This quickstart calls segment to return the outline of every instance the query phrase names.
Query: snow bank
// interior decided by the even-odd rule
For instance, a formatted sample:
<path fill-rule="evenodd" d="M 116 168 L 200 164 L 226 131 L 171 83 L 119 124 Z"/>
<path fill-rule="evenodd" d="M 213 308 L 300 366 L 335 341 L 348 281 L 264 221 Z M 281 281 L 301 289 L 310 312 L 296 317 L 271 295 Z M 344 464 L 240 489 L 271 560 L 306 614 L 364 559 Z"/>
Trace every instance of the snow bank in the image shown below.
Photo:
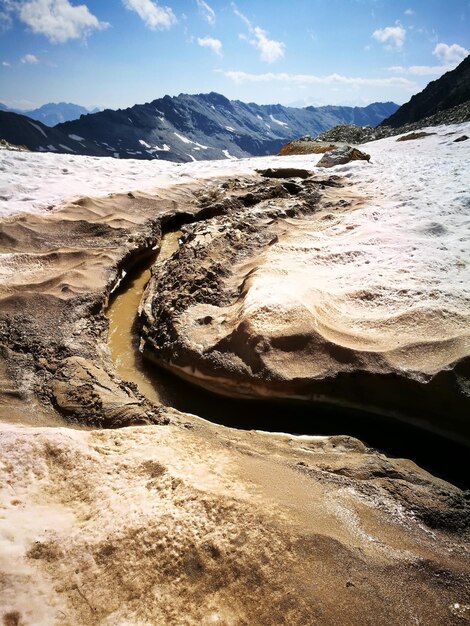
<path fill-rule="evenodd" d="M 113 193 L 136 191 L 150 192 L 159 187 L 165 187 L 192 180 L 223 176 L 252 174 L 255 168 L 261 168 L 285 166 L 300 167 L 314 167 L 319 155 L 286 157 L 268 157 L 241 159 L 214 161 L 201 161 L 183 164 L 167 161 L 123 159 L 119 160 L 109 157 L 94 157 L 44 153 L 16 152 L 4 150 L 0 152 L 0 216 L 21 212 L 41 212 L 52 206 L 56 206 L 67 200 L 83 196 L 97 196 Z M 156 150 L 167 151 L 171 148 L 164 143 L 163 147 L 155 146 Z"/>
<path fill-rule="evenodd" d="M 263 265 L 252 278 L 251 286 L 244 303 L 244 314 L 252 320 L 259 318 L 266 325 L 266 307 L 272 312 L 302 308 L 304 319 L 311 319 L 317 331 L 327 340 L 349 349 L 383 355 L 389 365 L 405 370 L 433 374 L 468 354 L 468 331 L 470 298 L 470 141 L 455 143 L 455 139 L 464 132 L 469 135 L 470 124 L 445 126 L 432 129 L 435 134 L 418 140 L 397 143 L 396 136 L 367 144 L 362 148 L 371 155 L 371 162 L 355 161 L 330 171 L 349 177 L 354 184 L 354 191 L 365 197 L 362 206 L 351 211 L 331 211 L 325 220 L 301 220 L 291 224 L 293 231 L 265 254 Z"/>

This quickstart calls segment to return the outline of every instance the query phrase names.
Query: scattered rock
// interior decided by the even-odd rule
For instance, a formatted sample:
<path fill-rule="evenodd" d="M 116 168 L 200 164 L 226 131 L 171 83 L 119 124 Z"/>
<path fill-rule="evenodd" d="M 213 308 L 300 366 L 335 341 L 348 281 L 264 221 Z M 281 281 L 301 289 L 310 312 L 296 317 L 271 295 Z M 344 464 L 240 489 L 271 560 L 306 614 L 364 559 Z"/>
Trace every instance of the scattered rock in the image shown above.
<path fill-rule="evenodd" d="M 429 136 L 436 134 L 423 131 L 421 132 L 413 132 L 402 136 L 397 139 L 397 142 L 420 139 Z"/>
<path fill-rule="evenodd" d="M 296 168 L 270 168 L 263 170 L 255 170 L 262 176 L 268 178 L 292 178 L 296 177 L 300 178 L 305 179 L 311 176 L 311 174 L 308 170 Z"/>
<path fill-rule="evenodd" d="M 336 143 L 326 142 L 314 140 L 309 136 L 303 137 L 285 144 L 281 149 L 278 154 L 280 156 L 307 154 L 318 154 L 327 152 L 335 149 L 339 145 Z"/>
<path fill-rule="evenodd" d="M 371 156 L 356 148 L 349 146 L 345 146 L 345 147 L 337 149 L 324 155 L 317 164 L 317 167 L 322 167 L 329 168 L 338 165 L 345 164 L 354 160 L 364 160 L 369 161 Z"/>
<path fill-rule="evenodd" d="M 454 140 L 454 142 L 461 142 L 465 141 L 469 139 L 467 135 L 462 135 Z"/>
<path fill-rule="evenodd" d="M 0 150 L 4 149 L 8 150 L 17 151 L 29 151 L 29 149 L 24 145 L 17 145 L 10 143 L 4 139 L 0 139 Z"/>
<path fill-rule="evenodd" d="M 352 124 L 344 124 L 335 126 L 321 133 L 315 137 L 315 141 L 328 142 L 339 142 L 343 144 L 357 145 L 377 138 L 377 130 L 369 126 L 359 126 Z"/>

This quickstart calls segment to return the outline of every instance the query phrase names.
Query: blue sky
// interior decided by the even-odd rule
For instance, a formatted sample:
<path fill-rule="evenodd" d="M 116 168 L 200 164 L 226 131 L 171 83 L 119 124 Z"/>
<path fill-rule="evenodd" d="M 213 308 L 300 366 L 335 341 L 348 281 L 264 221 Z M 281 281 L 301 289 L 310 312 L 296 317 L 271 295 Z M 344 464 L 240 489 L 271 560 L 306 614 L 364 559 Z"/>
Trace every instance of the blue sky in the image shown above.
<path fill-rule="evenodd" d="M 10 106 L 27 109 L 52 101 L 69 101 L 84 105 L 117 108 L 150 101 L 166 94 L 220 92 L 230 98 L 253 102 L 304 105 L 338 104 L 359 105 L 388 100 L 403 103 L 427 84 L 458 64 L 470 51 L 470 0 L 464 0 L 188 0 L 0 0 L 0 101 Z"/>

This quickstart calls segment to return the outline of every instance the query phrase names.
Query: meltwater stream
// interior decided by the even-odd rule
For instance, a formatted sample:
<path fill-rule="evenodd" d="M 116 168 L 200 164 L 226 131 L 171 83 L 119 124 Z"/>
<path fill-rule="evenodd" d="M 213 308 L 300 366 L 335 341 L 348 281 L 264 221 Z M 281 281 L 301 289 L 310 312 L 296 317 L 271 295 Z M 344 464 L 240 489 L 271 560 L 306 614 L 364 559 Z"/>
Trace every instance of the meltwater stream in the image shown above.
<path fill-rule="evenodd" d="M 350 435 L 391 456 L 409 458 L 432 473 L 462 487 L 470 486 L 470 477 L 468 473 L 468 449 L 464 446 L 444 439 L 434 434 L 393 419 L 352 410 L 292 400 L 277 401 L 235 399 L 217 395 L 200 388 L 151 363 L 144 360 L 138 348 L 139 340 L 135 322 L 139 304 L 150 277 L 151 266 L 168 258 L 177 250 L 180 231 L 174 231 L 163 235 L 160 253 L 144 260 L 128 273 L 114 294 L 106 312 L 109 322 L 108 344 L 119 376 L 136 384 L 142 394 L 151 400 L 229 427 L 311 435 Z"/>

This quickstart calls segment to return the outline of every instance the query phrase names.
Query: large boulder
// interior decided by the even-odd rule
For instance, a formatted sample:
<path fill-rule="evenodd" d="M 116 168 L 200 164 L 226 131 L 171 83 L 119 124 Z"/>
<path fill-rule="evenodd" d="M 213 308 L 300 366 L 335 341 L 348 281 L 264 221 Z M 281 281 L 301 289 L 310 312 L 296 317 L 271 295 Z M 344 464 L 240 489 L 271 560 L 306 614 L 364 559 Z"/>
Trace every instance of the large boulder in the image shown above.
<path fill-rule="evenodd" d="M 321 167 L 328 168 L 347 163 L 354 160 L 364 160 L 369 161 L 371 156 L 356 148 L 349 146 L 343 146 L 332 151 L 325 153 L 317 164 L 317 167 Z"/>

